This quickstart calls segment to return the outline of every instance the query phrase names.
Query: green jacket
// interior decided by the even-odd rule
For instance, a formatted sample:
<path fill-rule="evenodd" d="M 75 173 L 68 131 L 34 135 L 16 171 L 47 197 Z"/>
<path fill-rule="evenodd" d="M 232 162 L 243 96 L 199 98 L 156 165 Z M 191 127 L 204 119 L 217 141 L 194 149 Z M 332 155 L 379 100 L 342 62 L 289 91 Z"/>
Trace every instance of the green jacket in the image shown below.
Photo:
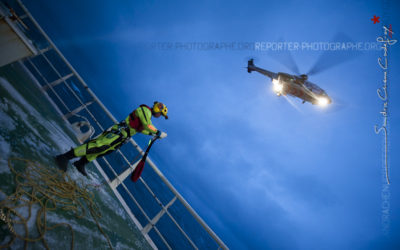
<path fill-rule="evenodd" d="M 157 133 L 158 131 L 156 127 L 151 123 L 152 113 L 151 108 L 145 105 L 140 105 L 140 107 L 133 111 L 125 120 L 125 122 L 129 125 L 130 131 L 130 135 L 134 135 L 135 133 L 140 132 L 147 135 L 152 135 Z"/>

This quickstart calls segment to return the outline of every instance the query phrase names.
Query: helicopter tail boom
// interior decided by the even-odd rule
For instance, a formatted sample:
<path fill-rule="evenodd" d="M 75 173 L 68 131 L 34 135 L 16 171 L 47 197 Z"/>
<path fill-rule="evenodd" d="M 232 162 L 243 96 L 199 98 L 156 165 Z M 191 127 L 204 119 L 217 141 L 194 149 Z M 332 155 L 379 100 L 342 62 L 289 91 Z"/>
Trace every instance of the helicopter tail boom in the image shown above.
<path fill-rule="evenodd" d="M 249 74 L 250 73 L 253 71 L 256 71 L 272 79 L 277 78 L 277 74 L 261 68 L 255 66 L 254 63 L 253 59 L 250 59 L 248 62 L 247 70 Z"/>

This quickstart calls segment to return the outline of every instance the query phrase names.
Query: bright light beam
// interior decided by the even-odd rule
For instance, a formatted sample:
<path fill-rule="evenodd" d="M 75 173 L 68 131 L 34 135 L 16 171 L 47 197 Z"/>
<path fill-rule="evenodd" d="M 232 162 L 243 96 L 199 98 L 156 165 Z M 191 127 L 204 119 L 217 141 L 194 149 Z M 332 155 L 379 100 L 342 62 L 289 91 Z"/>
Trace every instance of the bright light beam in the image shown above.
<path fill-rule="evenodd" d="M 293 100 L 290 100 L 287 96 L 283 95 L 283 96 L 289 103 L 290 104 L 298 111 L 301 113 L 303 113 L 303 112 L 296 104 L 291 101 Z"/>
<path fill-rule="evenodd" d="M 326 107 L 329 103 L 329 100 L 325 97 L 322 97 L 318 98 L 318 105 L 322 107 Z"/>

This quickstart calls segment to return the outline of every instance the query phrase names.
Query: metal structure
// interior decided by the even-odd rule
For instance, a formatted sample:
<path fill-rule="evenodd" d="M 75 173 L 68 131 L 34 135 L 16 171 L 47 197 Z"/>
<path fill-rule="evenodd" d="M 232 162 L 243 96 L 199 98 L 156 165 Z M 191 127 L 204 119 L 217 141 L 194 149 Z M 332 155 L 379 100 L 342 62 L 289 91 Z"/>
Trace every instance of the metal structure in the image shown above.
<path fill-rule="evenodd" d="M 12 21 L 12 18 L 10 17 L 0 8 L 0 55 L 1 53 L 0 62 L 0 67 L 7 64 L 14 62 L 22 58 L 29 56 L 35 55 L 37 54 L 37 50 L 18 27 L 16 23 Z"/>
<path fill-rule="evenodd" d="M 89 115 L 90 120 L 94 121 L 93 126 L 97 126 L 102 131 L 108 128 L 103 126 L 94 113 L 90 109 L 91 106 L 97 104 L 108 118 L 115 123 L 119 123 L 116 119 L 97 97 L 81 77 L 70 64 L 43 30 L 20 0 L 16 0 L 19 10 L 25 13 L 19 13 L 20 20 L 31 24 L 30 29 L 35 28 L 46 41 L 44 48 L 38 48 L 38 53 L 19 61 L 20 64 L 27 72 L 40 88 L 43 93 L 48 99 L 64 119 L 71 125 L 69 118 L 84 111 Z M 103 176 L 132 220 L 141 231 L 143 235 L 154 249 L 158 248 L 149 234 L 152 230 L 159 236 L 164 245 L 159 247 L 172 249 L 171 242 L 157 229 L 157 224 L 162 216 L 168 216 L 181 234 L 186 239 L 188 244 L 195 249 L 199 248 L 192 239 L 178 222 L 177 218 L 173 217 L 168 209 L 176 202 L 180 202 L 215 242 L 215 248 L 228 249 L 223 242 L 194 210 L 182 196 L 167 179 L 149 157 L 147 157 L 147 163 L 170 191 L 174 195 L 166 205 L 161 200 L 150 187 L 144 178 L 140 177 L 140 182 L 144 185 L 146 189 L 160 207 L 158 214 L 152 218 L 147 214 L 140 201 L 138 201 L 123 181 L 132 173 L 138 162 L 131 164 L 127 157 L 122 151 L 118 150 L 118 152 L 129 168 L 121 173 L 117 172 L 106 158 L 102 157 L 104 164 L 94 161 L 97 168 Z M 74 98 L 80 103 L 79 107 L 72 109 L 66 104 L 67 100 L 60 95 L 55 89 L 58 85 L 64 85 L 69 92 L 69 97 Z M 128 205 L 127 200 L 123 198 L 119 190 L 117 190 L 122 188 L 129 197 L 141 212 L 141 216 L 146 218 L 147 223 L 141 224 Z M 78 83 L 85 90 L 92 100 L 85 102 L 67 82 L 73 78 L 75 83 Z M 130 139 L 130 143 L 141 155 L 145 154 L 139 146 L 133 139 Z M 49 66 L 48 72 L 44 72 L 36 62 L 38 59 Z M 54 59 L 58 63 L 62 63 L 69 72 L 64 74 L 60 69 L 55 66 Z M 50 82 L 46 74 L 51 74 L 55 77 Z M 106 174 L 105 171 L 112 172 L 112 177 Z M 52 57 L 49 56 L 49 52 L 52 52 Z"/>

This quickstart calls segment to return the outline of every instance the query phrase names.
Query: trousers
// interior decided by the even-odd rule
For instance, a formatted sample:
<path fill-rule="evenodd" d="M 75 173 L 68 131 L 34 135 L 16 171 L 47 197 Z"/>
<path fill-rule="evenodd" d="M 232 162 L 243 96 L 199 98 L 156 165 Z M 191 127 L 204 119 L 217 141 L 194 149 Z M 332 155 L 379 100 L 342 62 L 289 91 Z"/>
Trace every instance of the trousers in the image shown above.
<path fill-rule="evenodd" d="M 129 139 L 131 135 L 130 136 L 129 128 L 120 124 L 115 124 L 109 129 L 94 139 L 73 149 L 75 157 L 85 157 L 90 162 L 97 158 L 108 154 L 114 151 L 120 147 Z"/>

